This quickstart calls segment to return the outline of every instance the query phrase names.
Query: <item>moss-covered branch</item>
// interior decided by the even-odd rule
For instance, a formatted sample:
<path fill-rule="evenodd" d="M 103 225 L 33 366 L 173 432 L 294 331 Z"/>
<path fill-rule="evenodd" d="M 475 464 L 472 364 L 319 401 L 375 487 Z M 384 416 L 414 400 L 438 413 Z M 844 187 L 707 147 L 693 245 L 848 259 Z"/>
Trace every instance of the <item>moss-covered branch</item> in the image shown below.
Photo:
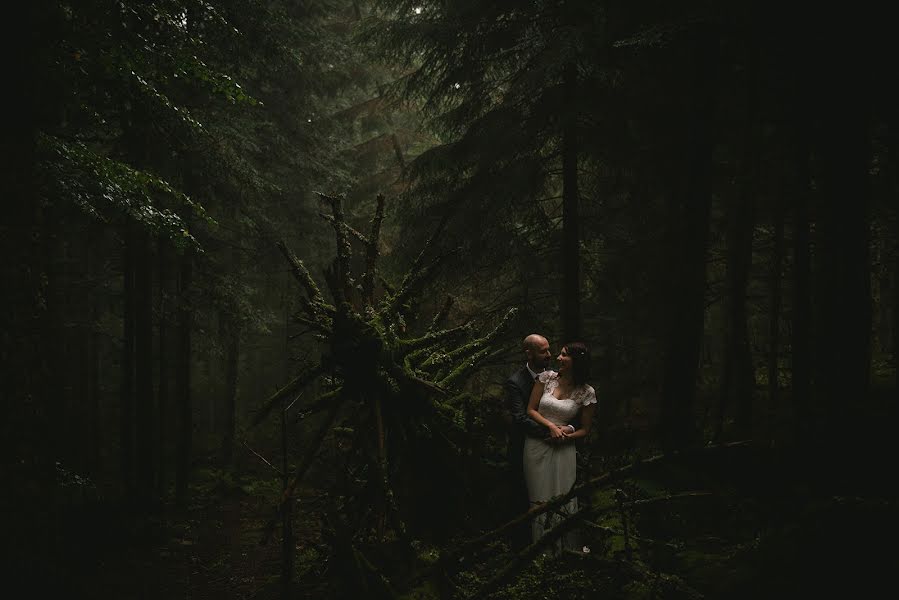
<path fill-rule="evenodd" d="M 329 311 L 333 313 L 333 308 L 325 303 L 323 295 L 305 265 L 289 248 L 283 240 L 277 243 L 278 247 L 287 260 L 291 267 L 291 271 L 295 279 L 302 285 L 308 296 L 309 301 L 305 306 L 311 317 L 316 319 L 321 313 Z"/>
<path fill-rule="evenodd" d="M 487 348 L 491 345 L 507 326 L 511 320 L 517 313 L 517 309 L 511 308 L 501 320 L 497 326 L 486 335 L 480 338 L 474 340 L 456 349 L 444 354 L 434 354 L 421 364 L 424 367 L 435 365 L 457 365 L 454 370 L 465 367 L 467 363 L 458 364 L 463 360 L 474 355 Z"/>
<path fill-rule="evenodd" d="M 383 195 L 379 194 L 376 200 L 376 209 L 372 224 L 371 232 L 366 247 L 366 251 L 365 270 L 362 277 L 362 286 L 363 300 L 367 306 L 371 306 L 373 301 L 374 293 L 374 282 L 376 266 L 379 255 L 379 248 L 381 227 L 385 214 L 385 199 Z"/>
<path fill-rule="evenodd" d="M 428 334 L 438 331 L 442 327 L 448 317 L 450 311 L 455 302 L 455 298 L 451 295 L 448 295 L 439 311 L 435 314 L 427 331 Z"/>
<path fill-rule="evenodd" d="M 351 301 L 352 295 L 352 279 L 350 273 L 350 262 L 352 251 L 347 234 L 347 226 L 343 212 L 341 197 L 331 196 L 318 192 L 318 196 L 331 207 L 333 218 L 331 222 L 334 229 L 337 246 L 337 253 L 334 291 L 340 295 L 335 297 L 335 303 L 339 305 L 341 301 Z"/>

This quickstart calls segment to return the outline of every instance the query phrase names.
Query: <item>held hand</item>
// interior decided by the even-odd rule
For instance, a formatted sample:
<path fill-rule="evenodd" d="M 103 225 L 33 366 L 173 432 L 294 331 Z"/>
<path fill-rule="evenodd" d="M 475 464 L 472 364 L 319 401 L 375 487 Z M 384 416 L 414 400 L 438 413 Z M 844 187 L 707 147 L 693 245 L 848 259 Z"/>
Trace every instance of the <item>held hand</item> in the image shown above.
<path fill-rule="evenodd" d="M 562 437 L 556 440 L 557 444 L 569 443 L 575 439 L 571 436 L 576 430 L 574 426 L 570 425 L 566 425 L 561 427 Z"/>
<path fill-rule="evenodd" d="M 569 424 L 570 425 L 564 425 L 560 427 L 553 425 L 550 429 L 550 436 L 543 439 L 548 443 L 559 445 L 558 444 L 566 442 L 571 439 L 571 435 L 576 431 L 575 427 Z M 554 435 L 554 430 L 556 431 L 560 435 Z"/>
<path fill-rule="evenodd" d="M 564 438 L 565 435 L 559 427 L 551 423 L 549 427 L 550 438 L 554 441 L 558 441 Z"/>

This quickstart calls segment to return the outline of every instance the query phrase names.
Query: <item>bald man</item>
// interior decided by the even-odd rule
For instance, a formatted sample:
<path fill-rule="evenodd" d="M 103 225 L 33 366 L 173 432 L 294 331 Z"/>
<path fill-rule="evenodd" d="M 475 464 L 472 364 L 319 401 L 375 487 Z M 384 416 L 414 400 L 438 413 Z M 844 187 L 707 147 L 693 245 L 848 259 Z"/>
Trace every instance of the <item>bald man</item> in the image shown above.
<path fill-rule="evenodd" d="M 524 478 L 523 463 L 523 449 L 525 436 L 548 438 L 549 434 L 547 427 L 536 422 L 527 415 L 527 406 L 534 383 L 538 375 L 549 366 L 551 355 L 549 344 L 546 338 L 538 334 L 530 334 L 522 341 L 522 348 L 526 357 L 526 364 L 510 376 L 504 384 L 504 417 L 508 427 L 508 460 L 510 468 L 510 478 L 514 496 L 511 518 L 528 510 L 529 506 L 528 494 Z M 530 523 L 525 523 L 512 533 L 513 549 L 522 549 L 531 542 L 531 534 Z"/>

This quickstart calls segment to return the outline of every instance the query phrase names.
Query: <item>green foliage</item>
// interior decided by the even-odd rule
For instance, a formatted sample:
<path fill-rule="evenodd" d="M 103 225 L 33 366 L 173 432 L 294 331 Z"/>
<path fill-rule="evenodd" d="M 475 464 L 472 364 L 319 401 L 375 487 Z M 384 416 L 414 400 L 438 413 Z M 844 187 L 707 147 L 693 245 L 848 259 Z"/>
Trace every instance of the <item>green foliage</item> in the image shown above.
<path fill-rule="evenodd" d="M 197 240 L 188 229 L 183 219 L 172 209 L 156 207 L 165 201 L 186 210 L 193 216 L 214 224 L 213 220 L 207 216 L 203 208 L 160 178 L 91 151 L 84 143 L 76 142 L 67 143 L 57 138 L 41 134 L 38 139 L 38 149 L 43 158 L 39 165 L 40 181 L 44 183 L 42 194 L 46 203 L 60 197 L 71 200 L 90 217 L 104 223 L 120 222 L 124 216 L 157 234 L 163 234 L 178 247 L 191 246 L 198 249 Z"/>

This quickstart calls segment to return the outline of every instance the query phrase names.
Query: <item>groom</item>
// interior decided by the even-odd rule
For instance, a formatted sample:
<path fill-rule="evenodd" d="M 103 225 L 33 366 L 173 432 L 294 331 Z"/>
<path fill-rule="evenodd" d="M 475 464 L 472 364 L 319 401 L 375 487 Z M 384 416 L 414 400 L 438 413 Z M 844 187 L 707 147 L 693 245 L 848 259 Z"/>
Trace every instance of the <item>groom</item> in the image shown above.
<path fill-rule="evenodd" d="M 508 430 L 508 459 L 514 500 L 510 508 L 514 517 L 528 510 L 530 506 L 524 477 L 523 462 L 524 441 L 526 436 L 548 438 L 549 432 L 547 427 L 536 422 L 527 415 L 527 408 L 533 386 L 539 374 L 549 366 L 551 355 L 547 339 L 539 334 L 531 334 L 524 339 L 522 346 L 527 360 L 525 365 L 509 377 L 504 384 L 504 416 Z M 512 542 L 514 550 L 520 550 L 531 542 L 530 523 L 526 522 L 512 532 Z"/>

